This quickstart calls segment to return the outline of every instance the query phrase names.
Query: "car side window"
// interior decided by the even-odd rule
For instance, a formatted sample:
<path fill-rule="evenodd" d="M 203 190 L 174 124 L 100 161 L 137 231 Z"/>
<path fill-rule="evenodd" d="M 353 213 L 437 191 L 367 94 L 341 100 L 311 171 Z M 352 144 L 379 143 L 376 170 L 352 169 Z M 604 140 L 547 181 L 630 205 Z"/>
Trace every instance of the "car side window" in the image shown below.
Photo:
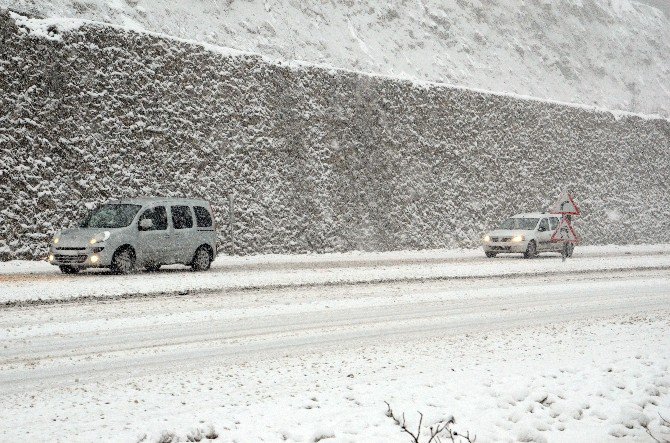
<path fill-rule="evenodd" d="M 212 218 L 209 212 L 206 208 L 199 206 L 195 206 L 193 207 L 195 214 L 197 227 L 212 227 L 213 221 L 212 223 Z"/>
<path fill-rule="evenodd" d="M 549 224 L 547 219 L 545 218 L 543 218 L 540 223 L 539 226 L 538 230 L 541 231 L 548 231 L 549 229 Z"/>
<path fill-rule="evenodd" d="M 146 209 L 141 215 L 139 219 L 138 225 L 144 219 L 148 219 L 152 220 L 153 224 L 151 228 L 145 229 L 141 229 L 146 231 L 159 230 L 167 230 L 167 214 L 165 206 L 157 206 L 152 208 Z"/>
<path fill-rule="evenodd" d="M 550 220 L 551 229 L 553 232 L 557 228 L 559 223 L 559 219 L 556 217 L 551 217 Z"/>
<path fill-rule="evenodd" d="M 189 206 L 171 206 L 172 217 L 173 227 L 176 229 L 185 229 L 193 227 L 193 220 Z"/>

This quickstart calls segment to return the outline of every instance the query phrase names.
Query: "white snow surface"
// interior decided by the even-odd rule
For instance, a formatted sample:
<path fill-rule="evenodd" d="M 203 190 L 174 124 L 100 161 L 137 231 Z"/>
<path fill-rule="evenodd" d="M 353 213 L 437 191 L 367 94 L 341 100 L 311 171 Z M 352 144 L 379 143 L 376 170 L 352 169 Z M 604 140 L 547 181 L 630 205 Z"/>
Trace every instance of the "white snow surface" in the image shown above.
<path fill-rule="evenodd" d="M 432 425 L 453 415 L 455 431 L 475 433 L 478 442 L 501 441 L 652 441 L 644 427 L 659 439 L 670 439 L 670 427 L 662 424 L 661 417 L 670 418 L 670 267 L 654 260 L 667 257 L 667 245 L 617 248 L 582 248 L 580 255 L 565 263 L 555 256 L 530 261 L 510 256 L 487 261 L 478 258 L 479 251 L 443 251 L 231 259 L 216 265 L 230 275 L 235 263 L 249 273 L 280 273 L 292 269 L 295 283 L 329 272 L 332 278 L 355 267 L 369 273 L 393 263 L 398 278 L 438 260 L 444 268 L 470 267 L 472 278 L 303 287 L 271 287 L 241 291 L 229 288 L 213 292 L 102 300 L 81 299 L 65 303 L 0 307 L 0 441 L 169 441 L 170 436 L 183 441 L 215 431 L 218 441 L 369 442 L 407 442 L 407 438 L 386 414 L 388 401 L 397 417 L 405 414 L 410 430 L 418 426 L 418 412 L 424 413 L 422 435 Z M 13 268 L 32 269 L 31 278 L 51 280 L 50 290 L 72 284 L 29 263 L 12 263 Z M 488 262 L 509 270 L 501 277 L 491 276 Z M 165 271 L 159 277 L 203 275 Z M 632 269 L 623 269 L 635 258 L 643 260 Z M 2 272 L 4 279 L 27 276 Z M 531 272 L 521 275 L 517 262 Z M 157 285 L 158 279 L 148 279 L 147 287 Z M 104 277 L 84 275 L 80 281 Z M 533 274 L 541 263 L 544 273 Z M 128 278 L 105 276 L 120 282 Z"/>
<path fill-rule="evenodd" d="M 237 290 L 315 285 L 334 285 L 430 279 L 478 278 L 510 275 L 514 276 L 566 272 L 585 272 L 601 270 L 658 268 L 670 266 L 670 245 L 622 245 L 577 247 L 574 259 L 562 263 L 555 254 L 542 254 L 538 260 L 523 260 L 520 255 L 503 256 L 498 259 L 485 259 L 481 250 L 440 250 L 377 252 L 358 252 L 302 255 L 266 255 L 235 257 L 218 256 L 209 272 L 197 273 L 189 272 L 186 267 L 176 265 L 161 268 L 160 272 L 154 273 L 141 272 L 127 276 L 112 275 L 106 270 L 90 269 L 79 275 L 61 275 L 58 268 L 43 261 L 17 261 L 0 262 L 0 303 L 39 300 L 59 300 L 81 297 L 109 297 L 137 294 L 154 294 L 162 292 L 185 293 L 189 291 Z"/>
<path fill-rule="evenodd" d="M 316 4 L 283 0 L 264 0 L 192 3 L 173 0 L 89 0 L 85 2 L 70 0 L 0 0 L 0 6 L 53 19 L 74 18 L 110 23 L 133 29 L 164 33 L 172 36 L 264 55 L 281 60 L 301 60 L 311 63 L 416 80 L 423 80 L 466 87 L 652 115 L 670 116 L 670 18 L 661 2 L 622 0 L 499 1 L 493 2 L 431 1 L 378 3 L 373 1 L 347 2 L 343 0 Z"/>

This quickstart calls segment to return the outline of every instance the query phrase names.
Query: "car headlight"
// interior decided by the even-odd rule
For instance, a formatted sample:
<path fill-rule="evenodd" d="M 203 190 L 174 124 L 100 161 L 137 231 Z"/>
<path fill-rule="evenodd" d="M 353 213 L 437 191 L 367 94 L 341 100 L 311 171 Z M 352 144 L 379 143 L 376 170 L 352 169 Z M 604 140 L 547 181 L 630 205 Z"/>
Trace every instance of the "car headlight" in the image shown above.
<path fill-rule="evenodd" d="M 58 244 L 60 240 L 61 233 L 62 232 L 58 231 L 53 235 L 52 239 L 52 243 L 53 245 L 57 245 Z"/>
<path fill-rule="evenodd" d="M 517 236 L 513 236 L 511 240 L 513 242 L 520 242 L 525 240 L 524 236 L 520 235 L 515 235 Z"/>
<path fill-rule="evenodd" d="M 109 238 L 111 234 L 109 231 L 104 231 L 106 232 L 99 233 L 94 236 L 89 242 L 91 245 L 103 242 Z"/>
<path fill-rule="evenodd" d="M 485 235 L 483 239 L 484 242 L 489 242 L 491 241 L 491 237 L 489 235 Z"/>

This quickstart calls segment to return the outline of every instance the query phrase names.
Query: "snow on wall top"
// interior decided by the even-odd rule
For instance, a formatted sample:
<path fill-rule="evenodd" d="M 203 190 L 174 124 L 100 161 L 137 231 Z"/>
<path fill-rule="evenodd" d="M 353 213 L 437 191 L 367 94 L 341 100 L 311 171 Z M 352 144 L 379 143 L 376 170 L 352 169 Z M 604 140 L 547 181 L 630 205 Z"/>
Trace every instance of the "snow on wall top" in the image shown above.
<path fill-rule="evenodd" d="M 34 36 L 59 41 L 63 33 L 75 31 L 84 26 L 97 26 L 110 27 L 125 31 L 143 33 L 184 43 L 200 46 L 209 51 L 226 56 L 252 56 L 261 58 L 264 62 L 276 64 L 296 69 L 316 67 L 328 70 L 332 72 L 340 71 L 376 77 L 383 77 L 398 81 L 406 81 L 418 86 L 429 87 L 445 87 L 471 90 L 471 91 L 504 96 L 525 100 L 541 101 L 566 106 L 571 106 L 593 111 L 610 113 L 617 119 L 627 116 L 633 116 L 645 119 L 670 119 L 663 115 L 604 108 L 605 107 L 549 99 L 510 92 L 502 92 L 425 80 L 421 80 L 382 74 L 372 73 L 297 60 L 287 62 L 257 53 L 230 48 L 204 42 L 175 37 L 157 32 L 148 31 L 136 26 L 117 25 L 89 20 L 81 19 L 56 17 L 46 18 L 29 17 L 10 11 L 10 16 L 20 28 Z"/>
<path fill-rule="evenodd" d="M 428 81 L 647 114 L 670 115 L 670 17 L 662 11 L 649 5 L 659 5 L 653 0 L 568 0 L 548 1 L 496 0 L 489 2 L 453 0 L 433 0 L 380 2 L 372 1 L 295 2 L 287 0 L 261 0 L 193 3 L 176 0 L 90 0 L 83 2 L 72 0 L 0 0 L 0 5 L 42 16 L 81 18 L 163 33 L 173 36 L 266 55 L 274 59 L 299 60 L 353 70 Z"/>

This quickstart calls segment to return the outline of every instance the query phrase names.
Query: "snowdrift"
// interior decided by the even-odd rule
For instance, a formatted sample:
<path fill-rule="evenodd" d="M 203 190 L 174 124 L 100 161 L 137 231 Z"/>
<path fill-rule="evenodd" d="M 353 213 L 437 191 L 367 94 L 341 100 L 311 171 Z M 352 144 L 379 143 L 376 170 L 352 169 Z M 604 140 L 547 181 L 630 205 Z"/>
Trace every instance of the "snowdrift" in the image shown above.
<path fill-rule="evenodd" d="M 38 16 L 78 18 L 112 23 L 261 54 L 284 60 L 301 60 L 354 70 L 519 94 L 617 109 L 670 116 L 670 17 L 658 9 L 634 0 L 420 0 L 416 1 L 334 0 L 317 2 L 286 0 L 236 0 L 214 1 L 147 0 L 0 0 L 0 5 Z M 668 11 L 668 0 L 641 0 Z"/>
<path fill-rule="evenodd" d="M 203 197 L 211 200 L 216 208 L 221 244 L 231 253 L 226 196 L 233 191 L 235 254 L 470 247 L 476 245 L 483 231 L 509 214 L 545 208 L 561 188 L 571 188 L 585 213 L 576 225 L 586 244 L 670 242 L 670 121 L 451 87 L 311 66 L 278 64 L 258 56 L 95 23 L 33 20 L 5 11 L 0 12 L 0 254 L 3 259 L 38 257 L 45 252 L 46 240 L 56 228 L 74 223 L 87 205 L 113 197 L 152 195 Z"/>

